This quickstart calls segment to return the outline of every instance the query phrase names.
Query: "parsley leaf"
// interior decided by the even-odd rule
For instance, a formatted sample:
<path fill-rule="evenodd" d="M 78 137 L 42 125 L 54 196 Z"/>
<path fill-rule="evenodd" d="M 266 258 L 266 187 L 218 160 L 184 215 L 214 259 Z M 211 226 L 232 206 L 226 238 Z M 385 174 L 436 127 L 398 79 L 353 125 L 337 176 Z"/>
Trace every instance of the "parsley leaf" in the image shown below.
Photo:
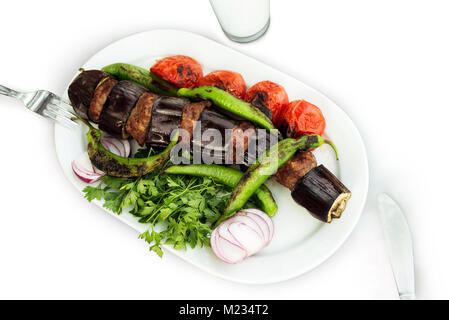
<path fill-rule="evenodd" d="M 170 245 L 179 251 L 197 247 L 210 246 L 210 235 L 212 231 L 211 225 L 219 219 L 231 194 L 232 189 L 214 181 L 210 178 L 204 178 L 176 175 L 165 175 L 160 173 L 171 164 L 167 163 L 161 168 L 140 178 L 120 178 L 108 176 L 102 177 L 100 185 L 96 187 L 89 186 L 84 189 L 85 197 L 90 201 L 104 199 L 104 207 L 119 215 L 125 208 L 142 223 L 148 224 L 148 229 L 138 237 L 149 243 L 149 250 L 162 257 L 163 253 L 161 245 Z M 137 156 L 146 157 L 154 153 L 153 149 L 139 149 Z M 249 202 L 249 205 L 255 206 Z"/>
<path fill-rule="evenodd" d="M 103 189 L 89 186 L 85 188 L 84 188 L 83 192 L 85 193 L 85 198 L 89 201 L 91 201 L 95 199 L 100 200 L 101 200 L 104 194 L 104 190 Z"/>

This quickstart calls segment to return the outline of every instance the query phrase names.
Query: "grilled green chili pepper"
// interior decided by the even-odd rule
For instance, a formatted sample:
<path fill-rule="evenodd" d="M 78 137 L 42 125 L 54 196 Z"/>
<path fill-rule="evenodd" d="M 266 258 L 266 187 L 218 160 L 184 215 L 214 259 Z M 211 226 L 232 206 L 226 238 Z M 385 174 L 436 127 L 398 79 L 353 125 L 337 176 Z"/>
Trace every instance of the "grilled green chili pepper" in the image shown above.
<path fill-rule="evenodd" d="M 176 133 L 168 147 L 162 152 L 156 155 L 146 158 L 126 158 L 118 156 L 107 150 L 101 143 L 101 131 L 95 128 L 86 120 L 79 118 L 73 118 L 73 120 L 78 120 L 82 121 L 89 126 L 89 130 L 87 134 L 87 138 L 88 144 L 87 149 L 90 160 L 94 166 L 108 175 L 118 177 L 137 177 L 142 176 L 162 166 L 170 157 L 170 152 L 177 142 L 179 132 Z"/>
<path fill-rule="evenodd" d="M 147 88 L 153 92 L 157 94 L 171 96 L 177 96 L 178 88 L 158 76 L 147 70 L 143 68 L 136 66 L 128 64 L 122 63 L 117 63 L 106 66 L 101 70 L 115 77 L 120 80 L 127 80 L 135 82 Z"/>
<path fill-rule="evenodd" d="M 165 173 L 206 177 L 210 177 L 214 180 L 230 187 L 236 187 L 244 174 L 240 171 L 230 168 L 212 164 L 208 165 L 204 164 L 198 165 L 186 165 L 172 166 L 165 170 Z M 253 193 L 257 199 L 261 209 L 269 216 L 274 216 L 278 209 L 277 205 L 269 189 L 264 185 L 262 185 Z"/>
<path fill-rule="evenodd" d="M 235 188 L 229 200 L 226 208 L 222 217 L 217 221 L 216 225 L 235 214 L 235 212 L 242 208 L 246 202 L 258 188 L 299 150 L 307 151 L 321 146 L 325 141 L 320 135 L 307 135 L 297 139 L 286 139 L 282 140 L 268 150 L 254 162 L 240 180 L 238 184 Z"/>
<path fill-rule="evenodd" d="M 184 88 L 178 89 L 178 96 L 190 98 L 198 98 L 211 100 L 215 105 L 221 108 L 246 119 L 268 130 L 276 129 L 271 120 L 261 111 L 256 107 L 242 100 L 241 100 L 229 93 L 216 87 L 203 86 L 192 89 Z"/>

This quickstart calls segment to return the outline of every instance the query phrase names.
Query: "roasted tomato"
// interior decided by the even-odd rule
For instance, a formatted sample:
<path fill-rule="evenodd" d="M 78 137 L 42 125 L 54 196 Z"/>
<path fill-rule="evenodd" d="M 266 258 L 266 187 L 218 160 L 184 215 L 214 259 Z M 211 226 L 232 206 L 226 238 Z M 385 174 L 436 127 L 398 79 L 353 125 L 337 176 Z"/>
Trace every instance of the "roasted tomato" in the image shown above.
<path fill-rule="evenodd" d="M 271 111 L 273 118 L 273 122 L 276 126 L 280 126 L 280 117 L 281 113 L 287 106 L 289 102 L 288 96 L 284 88 L 280 85 L 270 81 L 263 81 L 256 84 L 250 88 L 247 92 L 244 100 L 260 108 L 262 106 L 267 108 Z"/>
<path fill-rule="evenodd" d="M 297 100 L 289 103 L 285 111 L 281 116 L 282 117 L 280 127 L 285 132 L 287 137 L 297 138 L 303 135 L 310 134 L 316 134 L 323 135 L 326 125 L 325 119 L 320 109 L 316 106 L 304 100 Z"/>
<path fill-rule="evenodd" d="M 211 86 L 219 88 L 243 100 L 246 92 L 246 84 L 241 74 L 231 71 L 223 70 L 219 70 L 210 73 L 202 78 L 200 80 L 198 86 Z"/>
<path fill-rule="evenodd" d="M 195 60 L 187 56 L 179 55 L 175 55 L 158 60 L 150 69 L 151 72 L 164 79 L 172 83 L 179 88 L 193 88 L 197 86 L 199 80 L 203 75 L 202 69 L 199 63 Z"/>

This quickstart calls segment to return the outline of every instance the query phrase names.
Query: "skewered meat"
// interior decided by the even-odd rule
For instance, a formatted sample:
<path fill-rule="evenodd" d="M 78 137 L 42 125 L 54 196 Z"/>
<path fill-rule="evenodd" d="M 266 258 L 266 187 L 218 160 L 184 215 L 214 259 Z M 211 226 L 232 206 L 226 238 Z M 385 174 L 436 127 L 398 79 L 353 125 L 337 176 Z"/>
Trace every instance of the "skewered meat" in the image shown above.
<path fill-rule="evenodd" d="M 151 119 L 152 109 L 154 102 L 159 96 L 149 92 L 144 92 L 139 99 L 135 107 L 131 112 L 125 127 L 127 133 L 132 137 L 142 146 L 144 145 L 148 130 Z"/>
<path fill-rule="evenodd" d="M 202 102 L 190 103 L 186 104 L 183 108 L 182 119 L 180 126 L 180 128 L 187 131 L 191 140 L 192 136 L 193 137 L 195 122 L 198 121 L 205 108 L 210 107 L 212 102 L 208 101 L 200 101 Z"/>
<path fill-rule="evenodd" d="M 89 119 L 95 123 L 99 123 L 100 116 L 104 106 L 110 93 L 113 88 L 118 82 L 115 78 L 107 77 L 101 80 L 94 92 L 94 94 L 89 107 L 88 114 Z"/>
<path fill-rule="evenodd" d="M 276 180 L 281 184 L 288 188 L 288 189 L 292 190 L 299 178 L 303 177 L 306 174 L 311 170 L 317 166 L 317 163 L 315 157 L 312 152 L 308 151 L 299 151 L 285 164 L 281 167 L 275 175 Z"/>

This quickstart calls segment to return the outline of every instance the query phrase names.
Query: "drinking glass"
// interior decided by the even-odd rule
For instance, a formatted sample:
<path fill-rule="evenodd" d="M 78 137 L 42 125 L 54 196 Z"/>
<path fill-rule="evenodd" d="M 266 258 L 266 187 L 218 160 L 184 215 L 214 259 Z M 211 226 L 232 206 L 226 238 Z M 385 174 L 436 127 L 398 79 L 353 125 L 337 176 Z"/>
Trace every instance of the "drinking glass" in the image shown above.
<path fill-rule="evenodd" d="M 210 0 L 211 5 L 223 30 L 227 37 L 236 42 L 249 42 L 257 39 L 263 35 L 269 27 L 270 21 L 270 0 Z"/>

